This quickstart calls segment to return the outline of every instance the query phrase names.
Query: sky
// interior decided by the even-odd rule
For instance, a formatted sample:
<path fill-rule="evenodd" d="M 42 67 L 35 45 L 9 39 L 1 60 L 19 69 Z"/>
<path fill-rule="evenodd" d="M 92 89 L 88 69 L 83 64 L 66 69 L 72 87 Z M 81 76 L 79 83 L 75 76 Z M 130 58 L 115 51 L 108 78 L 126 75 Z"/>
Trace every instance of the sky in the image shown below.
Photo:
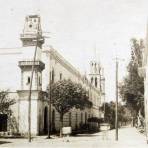
<path fill-rule="evenodd" d="M 148 0 L 12 0 L 0 0 L 0 7 L 1 5 L 0 14 L 0 48 L 11 48 L 18 47 L 22 46 L 19 36 L 23 29 L 25 16 L 27 15 L 38 14 L 41 16 L 41 20 L 42 28 L 44 35 L 48 37 L 45 42 L 45 46 L 52 45 L 56 49 L 74 66 L 83 74 L 89 74 L 89 66 L 90 60 L 93 60 L 95 51 L 96 49 L 96 59 L 101 62 L 101 64 L 104 68 L 106 83 L 106 101 L 115 100 L 115 57 L 117 56 L 122 59 L 119 63 L 119 80 L 122 81 L 123 77 L 127 74 L 126 67 L 129 61 L 130 57 L 130 45 L 131 47 L 130 39 L 134 37 L 139 39 L 140 38 L 145 38 L 146 31 L 146 27 L 148 15 Z"/>

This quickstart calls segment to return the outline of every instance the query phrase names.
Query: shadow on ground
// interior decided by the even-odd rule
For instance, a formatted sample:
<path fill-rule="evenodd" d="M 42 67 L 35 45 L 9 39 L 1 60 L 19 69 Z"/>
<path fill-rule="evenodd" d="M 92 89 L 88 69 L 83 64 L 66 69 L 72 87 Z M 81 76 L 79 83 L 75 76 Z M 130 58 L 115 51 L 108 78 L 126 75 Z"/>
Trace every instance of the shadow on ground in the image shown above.
<path fill-rule="evenodd" d="M 71 135 L 74 137 L 95 137 L 100 135 L 98 135 L 86 134 L 78 134 L 76 135 Z"/>
<path fill-rule="evenodd" d="M 11 143 L 13 142 L 5 141 L 0 141 L 0 145 L 3 144 Z"/>

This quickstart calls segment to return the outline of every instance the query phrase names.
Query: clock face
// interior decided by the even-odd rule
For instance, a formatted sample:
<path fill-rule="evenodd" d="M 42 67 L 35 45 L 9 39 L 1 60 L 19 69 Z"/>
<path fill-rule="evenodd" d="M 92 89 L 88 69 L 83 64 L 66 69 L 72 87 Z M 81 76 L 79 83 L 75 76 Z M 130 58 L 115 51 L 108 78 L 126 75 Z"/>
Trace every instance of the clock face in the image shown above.
<path fill-rule="evenodd" d="M 31 22 L 29 25 L 30 30 L 31 29 L 33 25 L 32 24 Z"/>
<path fill-rule="evenodd" d="M 28 23 L 28 28 L 27 26 L 28 30 L 29 31 L 37 31 L 37 25 L 39 25 L 35 22 L 32 22 L 32 21 Z"/>
<path fill-rule="evenodd" d="M 40 23 L 39 18 L 35 17 L 28 17 L 27 16 L 25 25 L 24 29 L 24 33 L 30 33 L 28 34 L 32 33 L 36 33 L 37 32 L 39 23 Z M 40 28 L 39 27 L 39 29 L 40 29 Z"/>

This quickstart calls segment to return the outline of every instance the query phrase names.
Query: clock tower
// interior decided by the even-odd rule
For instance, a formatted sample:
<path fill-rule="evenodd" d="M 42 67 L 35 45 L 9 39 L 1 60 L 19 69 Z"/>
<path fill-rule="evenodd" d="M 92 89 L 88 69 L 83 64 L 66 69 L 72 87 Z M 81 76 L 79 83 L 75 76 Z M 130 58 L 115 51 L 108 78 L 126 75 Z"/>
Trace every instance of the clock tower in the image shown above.
<path fill-rule="evenodd" d="M 36 58 L 37 60 L 41 60 L 42 46 L 44 42 L 44 37 L 42 35 L 41 24 L 41 20 L 39 16 L 37 15 L 30 15 L 26 17 L 25 20 L 24 28 L 22 34 L 20 36 L 20 40 L 21 38 L 23 48 L 22 49 L 23 56 L 22 59 L 24 60 L 28 59 L 26 60 L 33 60 L 34 55 L 35 51 L 35 47 L 37 46 Z"/>
<path fill-rule="evenodd" d="M 35 46 L 37 44 L 41 49 L 43 42 L 44 44 L 44 39 L 42 35 L 42 33 L 40 21 L 40 17 L 37 15 L 30 15 L 32 16 L 27 16 L 25 19 L 25 23 L 24 27 L 23 34 L 22 33 L 20 37 L 21 39 L 24 47 L 25 46 Z"/>
<path fill-rule="evenodd" d="M 45 101 L 44 102 L 45 96 L 45 92 L 42 91 L 42 71 L 44 70 L 45 66 L 45 65 L 42 61 L 41 57 L 42 51 L 42 45 L 44 42 L 44 38 L 42 35 L 42 33 L 40 21 L 40 17 L 37 15 L 30 15 L 25 18 L 25 23 L 24 27 L 23 32 L 20 36 L 21 42 L 22 40 L 22 57 L 18 64 L 20 68 L 21 74 L 21 88 L 18 92 L 19 98 L 19 129 L 20 133 L 28 133 L 28 125 L 29 127 L 28 120 L 28 116 L 29 100 L 28 96 L 29 96 L 30 87 L 31 83 L 32 83 L 31 94 L 31 134 L 32 134 L 36 135 L 40 133 L 42 127 L 39 124 L 42 117 L 42 109 L 41 107 Z M 34 66 L 34 70 L 32 82 L 31 81 L 32 70 L 33 64 Z M 35 63 L 34 60 L 35 49 L 36 50 L 36 54 Z"/>

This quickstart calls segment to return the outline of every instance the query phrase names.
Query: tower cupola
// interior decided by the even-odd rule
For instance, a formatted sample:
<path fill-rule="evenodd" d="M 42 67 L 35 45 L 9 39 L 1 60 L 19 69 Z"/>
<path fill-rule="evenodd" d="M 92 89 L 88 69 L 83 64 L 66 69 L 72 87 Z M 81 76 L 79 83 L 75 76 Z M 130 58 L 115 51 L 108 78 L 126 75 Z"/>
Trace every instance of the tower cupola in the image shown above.
<path fill-rule="evenodd" d="M 23 32 L 20 36 L 20 38 L 23 44 L 23 46 L 35 46 L 37 44 L 41 49 L 43 42 L 44 44 L 44 36 L 43 38 L 42 33 L 40 21 L 40 17 L 37 15 L 30 15 L 25 18 L 25 23 L 24 27 Z"/>

